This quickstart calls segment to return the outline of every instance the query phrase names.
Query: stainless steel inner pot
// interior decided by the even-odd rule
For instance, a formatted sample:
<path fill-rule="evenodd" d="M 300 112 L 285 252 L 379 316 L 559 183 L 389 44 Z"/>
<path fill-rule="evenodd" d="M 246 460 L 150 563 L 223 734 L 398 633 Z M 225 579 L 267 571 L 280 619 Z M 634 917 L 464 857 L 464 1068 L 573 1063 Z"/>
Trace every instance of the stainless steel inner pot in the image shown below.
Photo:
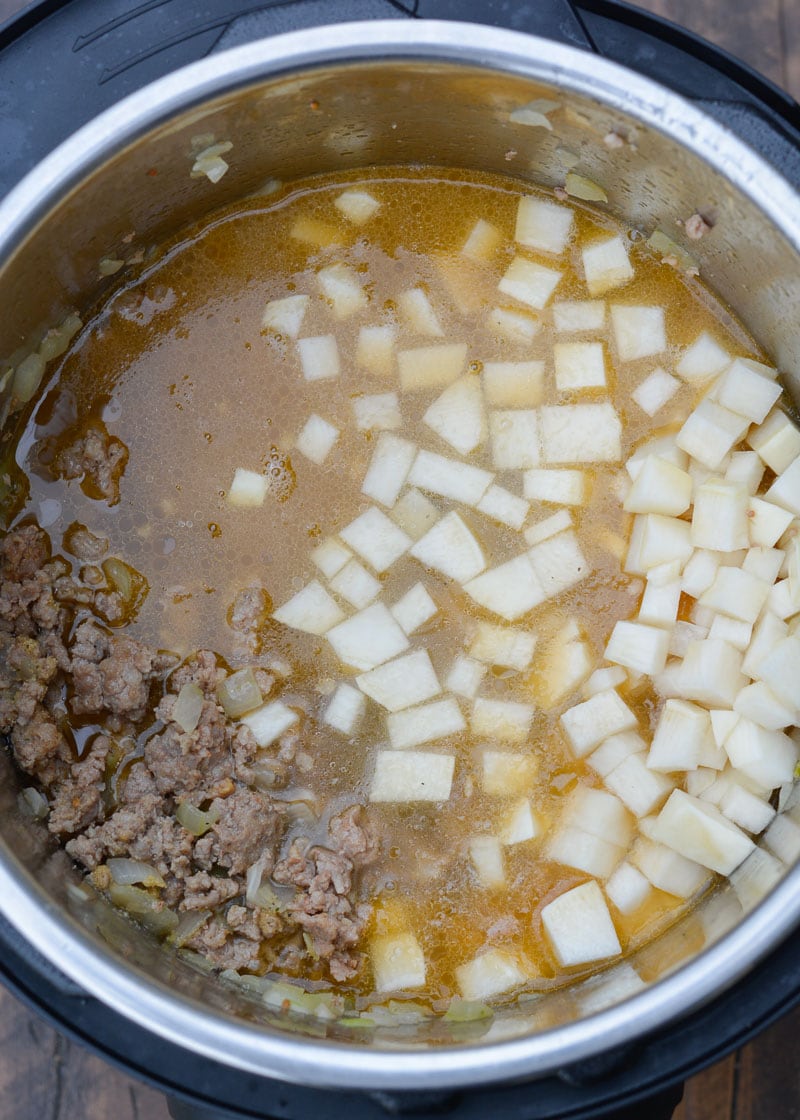
<path fill-rule="evenodd" d="M 15 368 L 68 312 L 89 307 L 115 283 L 97 270 L 101 258 L 128 258 L 229 202 L 260 190 L 267 181 L 377 164 L 409 163 L 482 169 L 548 185 L 563 183 L 565 150 L 580 154 L 579 171 L 606 186 L 611 211 L 647 235 L 658 227 L 681 242 L 677 221 L 699 210 L 717 219 L 713 235 L 689 247 L 706 282 L 722 296 L 779 364 L 795 396 L 800 386 L 800 338 L 793 315 L 800 293 L 800 201 L 786 181 L 730 133 L 674 94 L 614 64 L 547 40 L 470 24 L 372 22 L 316 28 L 232 50 L 172 74 L 101 115 L 40 164 L 0 207 L 0 351 L 6 440 L 14 439 L 20 414 Z M 81 900 L 78 872 L 16 805 L 18 777 L 6 756 L 0 792 L 0 910 L 41 953 L 89 992 L 164 1038 L 243 1070 L 314 1086 L 431 1088 L 530 1078 L 602 1051 L 671 1021 L 732 984 L 792 929 L 800 917 L 800 869 L 723 887 L 701 902 L 689 916 L 636 956 L 580 985 L 502 1010 L 478 1042 L 442 1045 L 426 1026 L 382 1028 L 369 1043 L 343 1030 L 297 1020 L 292 1026 L 248 996 L 163 950 L 99 900 Z M 229 172 L 217 183 L 190 175 L 197 146 L 232 141 Z M 567 107 L 556 130 L 513 124 L 509 113 L 541 97 Z M 613 129 L 630 142 L 611 150 L 602 140 Z"/>

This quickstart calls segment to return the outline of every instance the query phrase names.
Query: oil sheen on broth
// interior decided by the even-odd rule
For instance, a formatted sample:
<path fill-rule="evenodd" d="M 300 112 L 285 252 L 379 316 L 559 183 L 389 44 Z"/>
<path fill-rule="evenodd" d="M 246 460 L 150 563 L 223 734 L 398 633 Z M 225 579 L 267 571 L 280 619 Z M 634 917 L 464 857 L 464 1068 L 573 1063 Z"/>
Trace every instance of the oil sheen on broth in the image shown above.
<path fill-rule="evenodd" d="M 250 664 L 288 667 L 275 699 L 302 715 L 305 770 L 293 774 L 321 823 L 356 796 L 380 838 L 380 857 L 360 874 L 356 893 L 373 907 L 361 943 L 367 962 L 347 986 L 364 996 L 407 991 L 419 1000 L 491 999 L 561 984 L 635 948 L 676 920 L 717 870 L 677 853 L 652 832 L 673 789 L 688 790 L 693 803 L 732 766 L 710 732 L 691 762 L 645 766 L 666 700 L 681 693 L 657 682 L 713 624 L 690 594 L 675 589 L 690 554 L 666 548 L 663 564 L 630 562 L 631 513 L 622 508 L 635 472 L 623 464 L 654 433 L 664 438 L 651 458 L 671 465 L 695 487 L 730 468 L 730 451 L 716 469 L 689 461 L 674 439 L 711 382 L 737 358 L 760 359 L 756 346 L 700 283 L 659 258 L 605 215 L 509 180 L 465 173 L 381 169 L 355 179 L 315 178 L 230 208 L 167 247 L 99 309 L 50 381 L 19 450 L 30 493 L 18 520 L 57 509 L 47 526 L 55 554 L 75 522 L 102 536 L 150 588 L 123 623 L 130 636 L 185 658 L 199 648 L 213 649 L 234 669 Z M 97 501 L 47 468 L 74 433 L 75 417 L 98 421 L 130 450 L 117 504 Z M 637 620 L 647 576 L 675 605 L 647 623 L 646 652 L 603 655 L 618 620 Z M 263 587 L 278 618 L 264 620 L 256 650 L 244 648 L 228 622 L 237 591 Z M 592 739 L 570 738 L 560 717 L 594 696 L 624 708 Z M 613 242 L 615 249 L 587 289 L 585 249 Z M 635 513 L 691 525 L 688 502 Z M 475 468 L 443 483 L 441 462 L 424 452 Z M 389 465 L 379 478 L 381 501 L 363 491 L 382 454 Z M 689 692 L 684 701 L 704 713 L 727 705 Z M 365 618 L 364 632 L 335 634 L 352 617 Z M 745 552 L 715 552 L 717 562 L 743 564 Z M 562 895 L 575 903 L 562 914 L 546 908 Z M 378 667 L 409 656 L 393 678 Z M 742 443 L 739 466 L 758 458 Z M 429 801 L 429 780 L 445 792 Z M 640 769 L 617 769 L 632 756 Z"/>

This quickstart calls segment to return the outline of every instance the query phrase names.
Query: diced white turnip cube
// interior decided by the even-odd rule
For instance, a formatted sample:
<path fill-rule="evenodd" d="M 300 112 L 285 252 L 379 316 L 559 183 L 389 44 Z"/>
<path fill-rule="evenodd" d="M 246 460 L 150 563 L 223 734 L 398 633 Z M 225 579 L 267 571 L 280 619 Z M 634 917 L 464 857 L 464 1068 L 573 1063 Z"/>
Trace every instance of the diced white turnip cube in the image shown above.
<path fill-rule="evenodd" d="M 754 847 L 753 841 L 714 807 L 679 790 L 674 790 L 659 814 L 654 829 L 654 839 L 673 849 L 686 858 L 723 875 L 728 875 L 747 857 Z"/>
<path fill-rule="evenodd" d="M 466 583 L 463 588 L 475 602 L 510 622 L 514 622 L 543 601 L 547 596 L 527 556 L 523 555 L 487 571 Z"/>
<path fill-rule="evenodd" d="M 563 505 L 583 505 L 586 497 L 585 477 L 582 471 L 566 469 L 531 469 L 524 474 L 524 493 L 526 498 L 532 501 L 548 502 Z"/>
<path fill-rule="evenodd" d="M 365 394 L 354 398 L 352 402 L 357 429 L 362 431 L 381 430 L 392 431 L 402 427 L 402 417 L 397 393 L 384 393 L 382 394 Z"/>
<path fill-rule="evenodd" d="M 652 569 L 676 561 L 682 567 L 692 555 L 693 549 L 690 523 L 675 517 L 669 517 L 659 514 L 643 514 L 635 519 L 634 528 L 639 527 L 637 567 L 635 571 L 646 573 Z M 626 560 L 626 570 L 631 571 L 635 570 L 627 566 Z"/>
<path fill-rule="evenodd" d="M 716 615 L 708 632 L 708 637 L 714 639 L 721 639 L 728 642 L 740 651 L 745 651 L 748 647 L 752 637 L 752 624 L 736 620 L 720 614 Z"/>
<path fill-rule="evenodd" d="M 263 505 L 269 486 L 269 481 L 265 475 L 243 468 L 237 468 L 234 473 L 233 479 L 227 494 L 228 503 L 238 508 L 256 508 Z"/>
<path fill-rule="evenodd" d="M 690 898 L 699 891 L 708 880 L 708 871 L 701 865 L 680 855 L 677 851 L 660 843 L 641 837 L 635 842 L 629 861 L 658 889 L 683 899 Z"/>
<path fill-rule="evenodd" d="M 361 490 L 367 496 L 387 507 L 394 506 L 409 473 L 417 453 L 416 445 L 389 432 L 383 432 L 378 439 Z"/>
<path fill-rule="evenodd" d="M 325 540 L 313 550 L 310 556 L 312 561 L 325 577 L 329 579 L 336 575 L 347 563 L 352 557 L 351 552 L 340 542 L 332 537 Z"/>
<path fill-rule="evenodd" d="M 440 512 L 435 505 L 416 488 L 410 488 L 396 503 L 389 513 L 392 518 L 413 540 L 417 540 L 425 534 L 440 518 Z"/>
<path fill-rule="evenodd" d="M 714 581 L 720 562 L 720 554 L 704 549 L 696 549 L 684 567 L 681 577 L 681 587 L 685 593 L 696 599 L 711 586 Z"/>
<path fill-rule="evenodd" d="M 697 382 L 709 379 L 722 371 L 730 363 L 730 355 L 707 332 L 703 331 L 694 342 L 685 349 L 675 370 L 683 380 L 689 382 Z"/>
<path fill-rule="evenodd" d="M 563 967 L 570 967 L 595 961 L 608 959 L 621 953 L 621 946 L 602 891 L 596 882 L 588 882 L 561 895 L 543 908 L 541 916 L 545 931 L 559 964 Z"/>
<path fill-rule="evenodd" d="M 474 375 L 468 374 L 446 388 L 442 394 L 429 407 L 422 418 L 425 423 L 459 453 L 466 455 L 473 451 L 486 439 L 487 429 L 480 380 Z"/>
<path fill-rule="evenodd" d="M 405 391 L 433 388 L 450 384 L 458 379 L 465 367 L 468 347 L 463 343 L 443 343 L 400 351 L 397 355 L 401 388 Z"/>
<path fill-rule="evenodd" d="M 700 604 L 734 619 L 753 624 L 760 614 L 769 594 L 771 584 L 744 570 L 722 565 L 717 571 L 714 581 L 699 599 Z"/>
<path fill-rule="evenodd" d="M 297 344 L 303 375 L 306 380 L 311 381 L 339 378 L 340 370 L 340 363 L 338 349 L 335 337 L 331 334 L 300 339 Z"/>
<path fill-rule="evenodd" d="M 605 654 L 606 660 L 635 671 L 652 675 L 661 671 L 665 666 L 669 647 L 670 637 L 668 632 L 662 628 L 651 626 L 638 622 L 621 620 L 616 623 L 606 647 Z"/>
<path fill-rule="evenodd" d="M 339 535 L 351 549 L 365 560 L 379 573 L 385 571 L 410 548 L 413 542 L 398 526 L 376 507 L 371 507 L 340 531 Z"/>
<path fill-rule="evenodd" d="M 524 532 L 525 541 L 532 547 L 572 527 L 572 516 L 568 510 L 563 509 L 529 526 Z"/>
<path fill-rule="evenodd" d="M 767 491 L 765 496 L 766 500 L 787 510 L 796 515 L 800 515 L 800 456 L 797 457 L 778 476 Z"/>
<path fill-rule="evenodd" d="M 354 224 L 359 226 L 364 224 L 377 212 L 381 204 L 373 195 L 366 191 L 359 189 L 347 189 L 338 196 L 334 203 L 337 209 L 349 220 Z"/>
<path fill-rule="evenodd" d="M 539 320 L 527 313 L 500 307 L 495 307 L 488 312 L 487 319 L 487 329 L 493 336 L 502 341 L 517 345 L 527 346 L 539 332 L 541 328 L 541 324 Z"/>
<path fill-rule="evenodd" d="M 711 479 L 696 488 L 692 518 L 691 537 L 694 546 L 724 552 L 733 551 L 749 547 L 748 514 L 750 498 L 743 484 Z"/>
<path fill-rule="evenodd" d="M 762 481 L 765 469 L 763 462 L 755 451 L 736 451 L 731 453 L 730 460 L 724 476 L 727 481 L 741 482 L 746 488 L 749 494 L 755 495 Z"/>
<path fill-rule="evenodd" d="M 440 323 L 427 294 L 421 288 L 415 288 L 400 293 L 397 298 L 397 305 L 401 315 L 411 330 L 419 334 L 434 337 L 442 337 L 444 333 Z"/>
<path fill-rule="evenodd" d="M 266 306 L 262 319 L 262 328 L 272 330 L 291 339 L 296 339 L 299 335 L 308 305 L 309 299 L 308 295 L 294 295 L 270 301 Z"/>
<path fill-rule="evenodd" d="M 765 789 L 774 789 L 792 779 L 798 756 L 797 747 L 789 736 L 779 730 L 768 730 L 741 716 L 725 742 L 724 747 L 733 767 Z"/>
<path fill-rule="evenodd" d="M 338 685 L 324 713 L 323 722 L 346 735 L 352 735 L 364 713 L 366 702 L 365 696 L 357 689 L 343 683 Z"/>
<path fill-rule="evenodd" d="M 478 219 L 472 228 L 461 250 L 461 254 L 473 260 L 482 261 L 489 259 L 502 241 L 502 234 L 495 226 L 483 219 Z"/>
<path fill-rule="evenodd" d="M 569 241 L 574 221 L 574 215 L 571 209 L 546 200 L 534 197 L 523 197 L 519 200 L 516 219 L 515 240 L 521 245 L 547 253 L 558 254 L 563 253 Z"/>
<path fill-rule="evenodd" d="M 364 309 L 369 302 L 358 274 L 350 265 L 337 263 L 321 269 L 317 274 L 317 279 L 323 294 L 337 319 L 344 319 Z"/>
<path fill-rule="evenodd" d="M 589 462 L 615 462 L 621 460 L 621 423 L 613 406 L 608 403 L 546 406 L 539 411 L 539 428 L 542 445 L 543 461 L 550 464 L 565 464 Z"/>
<path fill-rule="evenodd" d="M 618 866 L 606 884 L 606 893 L 611 902 L 622 913 L 629 916 L 642 906 L 652 891 L 652 886 L 648 879 L 638 870 L 629 863 L 625 862 Z"/>
<path fill-rule="evenodd" d="M 518 256 L 513 259 L 498 285 L 499 291 L 529 306 L 535 310 L 541 310 L 546 306 L 561 278 L 562 272 L 538 264 L 525 258 Z"/>
<path fill-rule="evenodd" d="M 299 714 L 280 700 L 271 701 L 242 718 L 240 722 L 249 728 L 258 746 L 262 748 L 268 747 L 299 720 Z"/>
<path fill-rule="evenodd" d="M 382 589 L 382 585 L 355 559 L 351 559 L 337 574 L 330 579 L 330 587 L 335 593 L 343 598 L 351 605 L 357 609 L 361 609 L 367 606 L 377 598 Z"/>
<path fill-rule="evenodd" d="M 622 667 L 614 666 L 605 668 L 595 669 L 583 684 L 582 695 L 586 699 L 608 689 L 616 689 L 627 680 L 627 673 Z"/>
<path fill-rule="evenodd" d="M 646 743 L 636 731 L 627 731 L 608 737 L 588 758 L 589 765 L 601 776 L 606 777 L 624 761 L 632 755 L 640 754 L 647 749 Z"/>
<path fill-rule="evenodd" d="M 599 331 L 604 327 L 606 310 L 605 302 L 601 300 L 586 300 L 584 301 L 560 301 L 553 304 L 553 318 L 555 330 L 560 333 L 588 331 Z"/>
<path fill-rule="evenodd" d="M 742 565 L 743 570 L 770 584 L 777 580 L 786 557 L 785 550 L 763 547 L 750 547 Z"/>
<path fill-rule="evenodd" d="M 628 809 L 638 817 L 643 817 L 659 808 L 673 789 L 673 782 L 663 774 L 650 769 L 640 754 L 632 754 L 617 765 L 605 778 L 606 787 L 619 798 Z"/>
<path fill-rule="evenodd" d="M 746 683 L 741 671 L 742 653 L 724 640 L 708 638 L 690 643 L 684 656 L 681 678 L 684 695 L 689 699 L 715 708 L 732 707 L 736 695 Z"/>
<path fill-rule="evenodd" d="M 419 801 L 442 802 L 449 800 L 456 757 L 448 754 L 405 750 L 392 750 L 377 752 L 369 796 L 370 802 L 414 802 Z"/>
<path fill-rule="evenodd" d="M 582 249 L 582 259 L 585 278 L 590 296 L 597 297 L 608 291 L 623 285 L 633 278 L 634 272 L 629 260 L 626 246 L 621 236 L 616 236 L 604 240 L 596 241 Z"/>
<path fill-rule="evenodd" d="M 783 638 L 788 636 L 788 625 L 768 610 L 766 610 L 754 629 L 753 637 L 742 665 L 743 671 L 754 680 L 759 677 L 761 664 Z"/>
<path fill-rule="evenodd" d="M 571 588 L 591 574 L 592 569 L 582 552 L 575 533 L 571 530 L 567 530 L 546 539 L 533 546 L 528 553 L 528 558 L 545 597 L 550 598 Z"/>
<path fill-rule="evenodd" d="M 715 742 L 718 747 L 723 747 L 729 735 L 738 721 L 738 715 L 732 711 L 724 709 L 713 709 L 709 714 L 711 721 L 712 732 Z"/>
<path fill-rule="evenodd" d="M 375 668 L 406 650 L 409 645 L 408 639 L 388 610 L 382 603 L 375 603 L 330 629 L 326 635 L 336 654 L 343 663 L 362 672 Z"/>
<path fill-rule="evenodd" d="M 663 307 L 611 304 L 611 318 L 617 350 L 621 361 L 632 361 L 659 354 L 666 349 L 665 315 Z"/>
<path fill-rule="evenodd" d="M 794 819 L 786 814 L 779 814 L 772 822 L 764 834 L 764 843 L 772 853 L 790 867 L 800 856 L 800 827 Z"/>
<path fill-rule="evenodd" d="M 495 741 L 515 744 L 524 742 L 528 736 L 532 724 L 534 711 L 533 705 L 511 701 L 505 701 L 477 698 L 474 702 L 470 719 L 470 726 L 475 736 L 482 737 L 490 737 Z"/>
<path fill-rule="evenodd" d="M 529 798 L 520 798 L 503 817 L 498 833 L 499 838 L 503 844 L 510 846 L 535 838 L 541 833 L 541 824 L 533 810 Z"/>
<path fill-rule="evenodd" d="M 692 480 L 690 475 L 672 463 L 655 455 L 649 455 L 644 461 L 623 503 L 623 507 L 626 511 L 634 513 L 654 513 L 673 516 L 677 516 L 683 513 L 689 508 L 692 498 Z"/>
<path fill-rule="evenodd" d="M 414 543 L 409 554 L 426 566 L 434 569 L 462 584 L 471 580 L 486 568 L 486 561 L 480 546 L 458 513 L 451 511 L 437 522 L 427 533 Z"/>
<path fill-rule="evenodd" d="M 290 231 L 290 237 L 317 248 L 324 248 L 334 245 L 340 245 L 343 239 L 341 231 L 338 225 L 305 216 L 300 216 L 295 220 Z"/>
<path fill-rule="evenodd" d="M 590 835 L 622 848 L 626 847 L 631 841 L 633 823 L 630 815 L 617 797 L 610 793 L 584 785 L 579 785 L 569 797 L 562 814 L 561 823 L 566 826 L 578 828 Z"/>
<path fill-rule="evenodd" d="M 715 388 L 715 395 L 719 404 L 743 416 L 752 423 L 761 424 L 782 393 L 781 386 L 776 381 L 777 371 L 760 363 L 746 359 L 737 358 L 725 373 Z"/>
<path fill-rule="evenodd" d="M 410 931 L 386 936 L 376 936 L 369 941 L 369 954 L 372 967 L 376 992 L 403 992 L 410 989 L 421 987 L 425 984 L 426 972 L 424 954 L 416 937 Z"/>
<path fill-rule="evenodd" d="M 680 387 L 680 381 L 658 366 L 632 391 L 631 396 L 636 403 L 648 416 L 653 417 L 676 393 Z"/>
<path fill-rule="evenodd" d="M 719 804 L 720 811 L 735 824 L 747 832 L 759 835 L 769 825 L 776 815 L 770 804 L 737 783 L 732 783 L 722 797 Z"/>
<path fill-rule="evenodd" d="M 751 854 L 730 876 L 730 883 L 745 912 L 756 906 L 779 881 L 786 870 L 780 861 L 757 847 Z"/>
<path fill-rule="evenodd" d="M 324 635 L 344 619 L 344 614 L 336 603 L 318 581 L 313 580 L 273 613 L 273 619 L 294 629 L 317 635 Z"/>
<path fill-rule="evenodd" d="M 689 470 L 689 456 L 676 445 L 674 432 L 668 432 L 644 440 L 640 443 L 625 463 L 625 467 L 631 479 L 635 480 L 648 456 L 654 455 L 674 464 L 683 470 Z"/>
<path fill-rule="evenodd" d="M 764 421 L 761 425 L 750 432 L 747 439 L 748 445 L 757 452 L 765 464 L 778 475 L 785 470 L 800 453 L 800 431 L 781 409 L 776 408 Z"/>
<path fill-rule="evenodd" d="M 320 465 L 324 463 L 338 438 L 340 433 L 336 427 L 316 414 L 312 414 L 299 433 L 296 440 L 296 448 L 313 463 Z"/>
<path fill-rule="evenodd" d="M 528 409 L 493 411 L 489 413 L 489 430 L 491 442 L 493 466 L 498 470 L 521 469 L 538 466 L 541 456 L 539 444 L 538 419 L 536 410 Z"/>
<path fill-rule="evenodd" d="M 676 621 L 681 597 L 681 584 L 679 579 L 661 586 L 648 580 L 641 602 L 637 621 L 650 625 L 671 628 Z"/>
<path fill-rule="evenodd" d="M 476 509 L 488 517 L 516 530 L 520 530 L 527 517 L 530 507 L 527 501 L 518 497 L 502 487 L 492 484 L 478 503 Z"/>
<path fill-rule="evenodd" d="M 480 622 L 469 649 L 470 657 L 486 664 L 515 669 L 521 671 L 528 668 L 532 660 L 536 644 L 536 634 L 516 628 Z"/>
<path fill-rule="evenodd" d="M 615 691 L 609 690 L 596 694 L 589 699 L 565 711 L 561 717 L 561 723 L 576 757 L 583 757 L 612 735 L 635 729 L 637 725 L 636 716 Z"/>
<path fill-rule="evenodd" d="M 537 768 L 537 761 L 534 755 L 507 751 L 483 750 L 482 755 L 482 787 L 484 792 L 491 796 L 507 796 L 529 792 L 535 779 Z"/>
<path fill-rule="evenodd" d="M 390 607 L 390 611 L 405 633 L 410 635 L 435 616 L 438 610 L 436 604 L 422 583 L 416 582 L 394 605 Z"/>
<path fill-rule="evenodd" d="M 624 855 L 624 849 L 617 845 L 589 833 L 575 826 L 561 825 L 549 840 L 543 854 L 546 859 L 587 873 L 600 879 L 608 879 Z"/>
<path fill-rule="evenodd" d="M 357 677 L 356 682 L 363 693 L 392 713 L 424 702 L 440 694 L 441 689 L 427 650 L 417 650 L 399 657 Z"/>
<path fill-rule="evenodd" d="M 685 421 L 676 438 L 677 445 L 709 470 L 717 470 L 734 445 L 740 441 L 746 432 L 748 424 L 747 420 L 707 398 L 702 400 Z"/>
<path fill-rule="evenodd" d="M 522 408 L 536 406 L 542 400 L 544 385 L 544 363 L 540 361 L 522 361 L 520 362 L 505 362 L 485 363 L 481 376 L 484 394 L 489 405 L 502 408 Z"/>
<path fill-rule="evenodd" d="M 758 675 L 786 705 L 794 709 L 800 706 L 800 636 L 796 633 L 778 641 L 771 651 L 765 654 L 758 666 Z"/>
<path fill-rule="evenodd" d="M 709 627 L 679 620 L 672 629 L 670 644 L 670 653 L 672 657 L 681 658 L 685 657 L 690 644 L 694 642 L 703 640 L 709 636 Z M 703 611 L 705 608 L 696 608 Z M 659 679 L 662 674 L 658 674 Z"/>
<path fill-rule="evenodd" d="M 475 697 L 482 681 L 488 670 L 487 666 L 463 655 L 459 655 L 455 659 L 445 682 L 445 688 L 458 695 L 471 699 Z"/>
<path fill-rule="evenodd" d="M 396 328 L 390 324 L 385 325 L 362 327 L 359 332 L 356 350 L 355 359 L 358 366 L 378 376 L 385 377 L 389 375 L 393 369 L 396 337 Z"/>
<path fill-rule="evenodd" d="M 782 620 L 794 619 L 800 605 L 795 595 L 792 594 L 789 578 L 777 582 L 770 590 L 767 602 L 768 610 Z"/>
<path fill-rule="evenodd" d="M 505 865 L 501 843 L 497 837 L 485 835 L 472 837 L 468 844 L 469 855 L 481 886 L 487 889 L 499 889 L 506 885 Z"/>
<path fill-rule="evenodd" d="M 573 626 L 568 621 L 554 636 L 547 648 L 546 658 L 539 665 L 536 678 L 536 692 L 542 707 L 549 709 L 558 705 L 585 680 L 591 672 L 595 660 L 589 645 L 576 634 Z"/>
<path fill-rule="evenodd" d="M 602 344 L 598 342 L 569 342 L 555 344 L 554 349 L 555 375 L 556 388 L 561 392 L 606 387 L 605 361 Z"/>
<path fill-rule="evenodd" d="M 403 750 L 453 735 L 466 730 L 466 725 L 457 702 L 450 697 L 392 713 L 387 718 L 387 726 L 392 747 L 397 750 Z"/>
<path fill-rule="evenodd" d="M 456 978 L 461 995 L 465 1000 L 482 1001 L 501 995 L 524 983 L 528 978 L 516 955 L 506 950 L 492 948 L 481 953 L 474 960 L 459 966 L 455 970 Z"/>
<path fill-rule="evenodd" d="M 480 468 L 422 449 L 417 455 L 408 477 L 409 484 L 419 488 L 468 505 L 477 505 L 493 481 L 493 474 Z"/>

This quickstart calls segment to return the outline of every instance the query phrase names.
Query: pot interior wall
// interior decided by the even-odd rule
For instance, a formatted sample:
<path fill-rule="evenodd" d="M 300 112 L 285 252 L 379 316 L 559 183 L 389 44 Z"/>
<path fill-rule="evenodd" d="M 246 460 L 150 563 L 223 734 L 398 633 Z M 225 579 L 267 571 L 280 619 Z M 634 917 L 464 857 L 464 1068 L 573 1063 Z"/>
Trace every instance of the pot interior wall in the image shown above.
<path fill-rule="evenodd" d="M 44 205 L 0 274 L 0 352 L 9 371 L 37 345 L 42 333 L 74 309 L 84 313 L 138 266 L 129 262 L 114 278 L 101 278 L 98 265 L 103 257 L 133 262 L 185 225 L 241 197 L 259 192 L 270 179 L 288 181 L 311 174 L 378 164 L 408 163 L 477 168 L 551 186 L 564 182 L 566 150 L 580 155 L 580 171 L 607 187 L 610 211 L 647 235 L 658 226 L 679 242 L 683 234 L 676 223 L 699 210 L 716 221 L 714 236 L 688 246 L 703 276 L 781 366 L 794 392 L 800 389 L 798 340 L 792 316 L 800 289 L 800 270 L 795 250 L 754 205 L 711 167 L 669 137 L 595 101 L 518 76 L 431 62 L 389 61 L 317 69 L 248 86 L 188 113 L 137 139 L 89 174 L 52 206 Z M 0 827 L 5 845 L 55 905 L 66 906 L 88 933 L 167 985 L 224 1013 L 270 1023 L 278 1018 L 244 993 L 225 986 L 190 963 L 164 952 L 103 903 L 74 890 L 80 878 L 63 853 L 54 851 L 42 828 L 25 820 L 16 809 L 17 775 L 5 758 L 0 789 Z M 759 899 L 758 888 L 740 899 L 727 885 L 699 905 L 688 917 L 631 960 L 575 988 L 522 1004 L 497 1016 L 484 1039 L 509 1037 L 560 1024 L 616 1001 L 673 968 L 723 934 Z M 217 184 L 190 175 L 195 151 L 214 141 L 231 141 L 230 172 Z M 569 107 L 555 130 L 511 124 L 509 112 L 538 98 L 547 98 Z M 381 1031 L 374 1045 L 436 1042 L 436 1032 L 425 1026 Z M 26 411 L 15 401 L 13 371 L 3 382 L 7 418 L 3 438 L 8 448 Z M 629 141 L 612 150 L 602 140 L 613 129 Z M 295 1028 L 319 1034 L 323 1028 L 297 1020 Z"/>

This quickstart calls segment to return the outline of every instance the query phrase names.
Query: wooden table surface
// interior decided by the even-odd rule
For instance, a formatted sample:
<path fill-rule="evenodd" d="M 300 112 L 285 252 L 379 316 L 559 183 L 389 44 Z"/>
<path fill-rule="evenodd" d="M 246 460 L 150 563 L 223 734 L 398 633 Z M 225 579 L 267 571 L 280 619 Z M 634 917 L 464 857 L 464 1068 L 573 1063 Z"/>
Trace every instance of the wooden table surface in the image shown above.
<path fill-rule="evenodd" d="M 169 1120 L 164 1099 L 156 1092 L 123 1075 L 77 1045 L 60 1036 L 0 986 L 0 1120 Z M 687 1082 L 684 1100 L 672 1120 L 800 1120 L 800 1008 L 748 1046 Z M 639 6 L 684 25 L 739 56 L 800 99 L 800 0 L 640 0 Z M 0 19 L 25 6 L 17 0 L 0 0 Z"/>

